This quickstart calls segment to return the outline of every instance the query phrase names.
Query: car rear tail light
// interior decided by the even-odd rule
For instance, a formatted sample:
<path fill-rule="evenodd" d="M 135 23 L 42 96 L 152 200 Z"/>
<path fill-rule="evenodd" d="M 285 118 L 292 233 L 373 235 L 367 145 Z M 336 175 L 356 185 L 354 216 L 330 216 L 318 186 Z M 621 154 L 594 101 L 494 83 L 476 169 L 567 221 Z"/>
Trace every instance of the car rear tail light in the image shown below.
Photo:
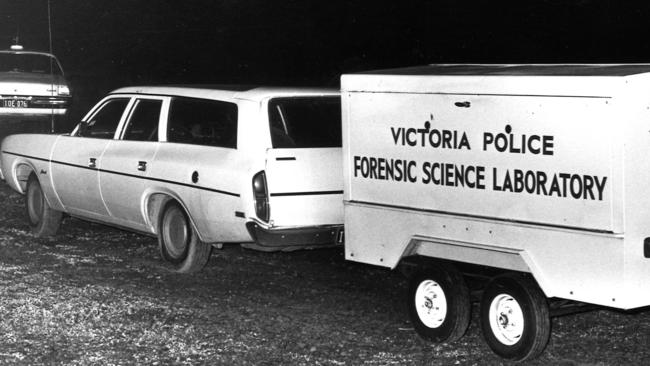
<path fill-rule="evenodd" d="M 254 176 L 252 181 L 254 201 L 255 209 L 257 217 L 264 222 L 268 222 L 270 217 L 270 209 L 268 197 L 268 192 L 265 171 L 261 171 Z"/>
<path fill-rule="evenodd" d="M 69 96 L 70 94 L 70 90 L 68 86 L 66 85 L 58 85 L 57 88 L 57 94 L 65 96 Z"/>

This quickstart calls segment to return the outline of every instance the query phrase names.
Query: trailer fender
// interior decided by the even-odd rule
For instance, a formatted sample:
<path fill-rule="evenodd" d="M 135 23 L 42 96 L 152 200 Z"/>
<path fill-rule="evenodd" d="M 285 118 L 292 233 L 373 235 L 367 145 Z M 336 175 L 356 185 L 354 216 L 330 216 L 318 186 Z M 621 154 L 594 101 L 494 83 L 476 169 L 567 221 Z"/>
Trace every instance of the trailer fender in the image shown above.
<path fill-rule="evenodd" d="M 401 256 L 400 263 L 406 258 L 421 257 L 439 259 L 480 265 L 507 270 L 531 273 L 544 293 L 548 296 L 553 296 L 547 291 L 551 288 L 545 283 L 543 273 L 541 273 L 539 268 L 525 250 L 509 248 L 493 245 L 489 245 L 416 235 L 412 237 Z"/>

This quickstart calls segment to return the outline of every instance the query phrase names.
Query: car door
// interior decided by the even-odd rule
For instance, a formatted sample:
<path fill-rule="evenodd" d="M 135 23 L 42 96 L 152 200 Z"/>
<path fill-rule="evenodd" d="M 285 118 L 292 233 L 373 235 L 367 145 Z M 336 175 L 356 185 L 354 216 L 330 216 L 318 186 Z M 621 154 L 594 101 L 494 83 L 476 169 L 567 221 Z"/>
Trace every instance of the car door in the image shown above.
<path fill-rule="evenodd" d="M 159 145 L 159 125 L 166 117 L 168 98 L 162 97 L 144 96 L 135 98 L 126 117 L 122 131 L 117 139 L 110 141 L 105 150 L 100 163 L 100 186 L 105 205 L 113 223 L 142 231 L 149 231 L 146 226 L 143 200 L 145 191 L 149 184 L 147 178 L 154 158 Z"/>
<path fill-rule="evenodd" d="M 54 145 L 51 158 L 52 162 L 51 170 L 53 185 L 59 197 L 67 212 L 85 217 L 102 219 L 108 215 L 100 193 L 99 182 L 99 162 L 106 147 L 116 134 L 117 128 L 124 116 L 130 101 L 130 97 L 110 97 L 101 101 L 84 120 L 87 127 L 76 132 L 74 136 L 61 136 Z"/>
<path fill-rule="evenodd" d="M 237 216 L 237 212 L 243 211 L 240 196 L 241 171 L 245 165 L 243 156 L 237 149 L 238 108 L 235 103 L 214 100 L 180 97 L 173 97 L 170 102 L 169 112 L 165 132 L 165 142 L 160 144 L 150 174 L 161 188 L 174 193 L 187 209 L 203 239 L 209 242 L 225 242 L 239 240 L 247 235 L 242 218 Z"/>

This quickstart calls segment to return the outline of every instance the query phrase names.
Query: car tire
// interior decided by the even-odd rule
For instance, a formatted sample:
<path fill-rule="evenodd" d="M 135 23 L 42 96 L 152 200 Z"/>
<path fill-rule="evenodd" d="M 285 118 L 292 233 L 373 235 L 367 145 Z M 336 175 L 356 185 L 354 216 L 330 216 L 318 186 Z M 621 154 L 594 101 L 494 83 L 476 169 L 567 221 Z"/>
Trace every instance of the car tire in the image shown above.
<path fill-rule="evenodd" d="M 433 266 L 421 271 L 416 272 L 410 281 L 407 302 L 410 319 L 417 333 L 423 338 L 435 342 L 453 342 L 461 338 L 466 331 L 470 323 L 471 307 L 469 291 L 463 276 L 453 265 L 442 263 L 437 263 Z"/>
<path fill-rule="evenodd" d="M 47 237 L 55 235 L 60 225 L 62 218 L 62 212 L 52 209 L 46 199 L 38 179 L 35 174 L 31 174 L 28 179 L 26 187 L 25 201 L 27 221 L 33 234 L 37 237 Z"/>
<path fill-rule="evenodd" d="M 483 334 L 487 343 L 494 353 L 506 359 L 514 361 L 522 361 L 534 358 L 541 354 L 549 341 L 550 331 L 550 320 L 548 303 L 547 299 L 535 281 L 527 275 L 519 274 L 506 274 L 495 278 L 488 283 L 481 300 L 480 321 Z"/>
<path fill-rule="evenodd" d="M 161 212 L 158 222 L 158 242 L 162 258 L 177 272 L 182 273 L 190 273 L 198 271 L 203 268 L 208 261 L 211 253 L 211 245 L 202 242 L 199 238 L 187 214 L 181 205 L 174 200 L 170 200 L 164 206 Z"/>

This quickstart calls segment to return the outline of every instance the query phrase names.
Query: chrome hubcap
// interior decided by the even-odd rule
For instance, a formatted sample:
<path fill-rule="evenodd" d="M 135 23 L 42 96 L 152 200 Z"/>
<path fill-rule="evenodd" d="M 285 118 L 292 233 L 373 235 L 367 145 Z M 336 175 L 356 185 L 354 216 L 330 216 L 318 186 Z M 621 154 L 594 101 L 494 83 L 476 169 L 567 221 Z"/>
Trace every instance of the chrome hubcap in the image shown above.
<path fill-rule="evenodd" d="M 167 212 L 164 218 L 163 224 L 164 232 L 163 231 L 165 245 L 168 252 L 173 258 L 179 258 L 183 256 L 186 251 L 190 237 L 189 225 L 183 212 L 178 207 L 172 207 Z"/>

